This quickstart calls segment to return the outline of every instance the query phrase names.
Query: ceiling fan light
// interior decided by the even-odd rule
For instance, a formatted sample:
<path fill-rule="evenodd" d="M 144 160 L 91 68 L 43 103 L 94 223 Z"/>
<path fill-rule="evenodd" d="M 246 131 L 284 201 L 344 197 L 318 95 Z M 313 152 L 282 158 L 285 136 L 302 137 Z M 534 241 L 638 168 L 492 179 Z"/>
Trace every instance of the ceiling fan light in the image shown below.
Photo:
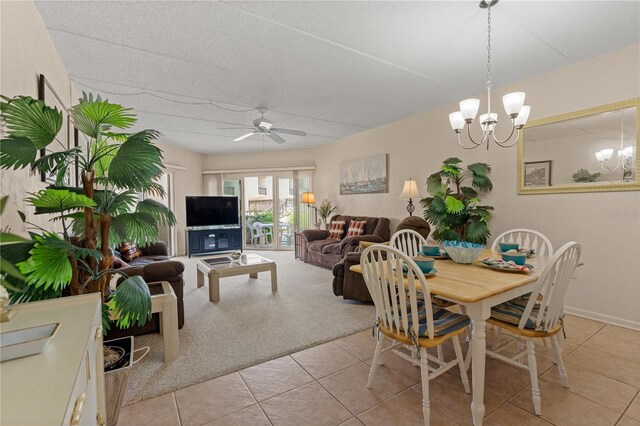
<path fill-rule="evenodd" d="M 460 111 L 456 111 L 456 112 L 449 114 L 449 118 L 450 124 L 453 130 L 457 132 L 459 132 L 463 129 L 465 121 L 464 117 Z"/>
<path fill-rule="evenodd" d="M 269 130 L 273 125 L 273 123 L 263 118 L 259 121 L 258 127 Z"/>
<path fill-rule="evenodd" d="M 528 120 L 530 113 L 530 106 L 522 106 L 518 115 L 515 119 L 514 121 L 514 125 L 518 128 L 520 128 L 524 126 Z"/>
<path fill-rule="evenodd" d="M 479 99 L 467 99 L 460 102 L 460 111 L 465 121 L 469 122 L 475 119 L 476 116 L 479 109 L 480 101 Z"/>
<path fill-rule="evenodd" d="M 524 104 L 525 98 L 525 92 L 514 92 L 503 96 L 503 103 L 506 113 L 512 118 L 516 117 L 522 108 Z"/>

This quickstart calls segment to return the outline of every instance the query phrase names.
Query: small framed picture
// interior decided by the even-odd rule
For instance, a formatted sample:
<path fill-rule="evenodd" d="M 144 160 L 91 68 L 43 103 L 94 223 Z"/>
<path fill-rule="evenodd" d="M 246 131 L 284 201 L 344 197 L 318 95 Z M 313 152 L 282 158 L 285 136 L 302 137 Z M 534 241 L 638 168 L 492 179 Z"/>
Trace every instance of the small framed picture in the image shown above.
<path fill-rule="evenodd" d="M 540 187 L 551 186 L 551 174 L 552 160 L 548 160 L 546 161 L 524 162 L 524 185 L 531 187 Z"/>

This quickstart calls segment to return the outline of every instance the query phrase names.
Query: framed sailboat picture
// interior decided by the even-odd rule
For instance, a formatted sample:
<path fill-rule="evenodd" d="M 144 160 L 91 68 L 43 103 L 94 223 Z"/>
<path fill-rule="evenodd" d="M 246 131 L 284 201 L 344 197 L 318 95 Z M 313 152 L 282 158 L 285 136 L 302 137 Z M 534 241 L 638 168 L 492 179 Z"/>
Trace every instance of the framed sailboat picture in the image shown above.
<path fill-rule="evenodd" d="M 358 159 L 344 161 L 340 163 L 340 195 L 371 193 L 388 193 L 387 158 L 387 154 L 378 154 L 380 155 L 371 156 Z"/>

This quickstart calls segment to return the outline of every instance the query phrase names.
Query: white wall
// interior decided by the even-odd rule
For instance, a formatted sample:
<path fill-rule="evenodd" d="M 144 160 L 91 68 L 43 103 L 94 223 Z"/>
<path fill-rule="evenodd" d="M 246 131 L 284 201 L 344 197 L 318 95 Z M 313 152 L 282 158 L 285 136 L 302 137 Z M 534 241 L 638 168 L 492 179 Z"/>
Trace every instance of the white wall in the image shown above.
<path fill-rule="evenodd" d="M 38 75 L 43 73 L 55 91 L 67 105 L 72 105 L 72 97 L 70 83 L 66 69 L 58 55 L 53 43 L 33 2 L 13 2 L 1 1 L 0 6 L 0 93 L 5 96 L 27 95 L 38 99 Z M 40 181 L 40 175 L 30 175 L 27 170 L 11 171 L 1 170 L 0 175 L 0 189 L 2 196 L 9 195 L 9 199 L 5 212 L 0 219 L 2 227 L 10 227 L 13 232 L 25 234 L 27 230 L 17 214 L 18 210 L 26 212 L 29 222 L 51 229 L 54 225 L 49 222 L 49 216 L 35 216 L 33 208 L 26 206 L 24 199 L 30 193 L 43 189 L 46 185 Z"/>
<path fill-rule="evenodd" d="M 536 229 L 548 235 L 556 248 L 573 239 L 583 244 L 585 265 L 578 271 L 578 278 L 567 297 L 567 310 L 630 326 L 640 327 L 640 192 L 618 192 L 540 195 L 517 195 L 517 148 L 504 149 L 494 146 L 468 151 L 458 146 L 448 121 L 448 114 L 458 108 L 452 104 L 329 143 L 315 149 L 247 155 L 208 156 L 205 160 L 204 169 L 252 167 L 271 167 L 290 165 L 315 163 L 314 189 L 317 199 L 328 198 L 338 204 L 340 213 L 391 217 L 393 227 L 406 215 L 405 202 L 398 199 L 404 180 L 411 178 L 424 183 L 428 175 L 438 170 L 441 160 L 455 155 L 467 163 L 480 161 L 489 163 L 493 168 L 494 191 L 484 200 L 497 209 L 490 223 L 493 235 L 515 227 L 526 227 Z M 552 116 L 640 96 L 640 45 L 635 45 L 515 84 L 494 90 L 494 100 L 500 100 L 503 94 L 517 90 L 527 92 L 527 104 L 532 106 L 531 120 Z M 389 194 L 339 195 L 339 161 L 371 155 L 389 152 Z M 502 112 L 502 107 L 496 102 L 493 107 Z M 498 127 L 499 136 L 507 129 Z M 505 114 L 499 116 L 504 124 Z"/>

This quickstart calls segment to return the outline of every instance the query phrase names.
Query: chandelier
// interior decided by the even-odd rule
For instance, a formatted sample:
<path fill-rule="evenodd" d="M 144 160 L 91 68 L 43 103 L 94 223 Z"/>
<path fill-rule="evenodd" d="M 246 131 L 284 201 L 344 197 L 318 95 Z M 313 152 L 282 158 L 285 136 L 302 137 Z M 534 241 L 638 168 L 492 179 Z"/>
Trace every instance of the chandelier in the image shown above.
<path fill-rule="evenodd" d="M 482 0 L 479 7 L 487 9 L 487 81 L 486 85 L 487 93 L 487 113 L 479 115 L 480 125 L 482 132 L 482 139 L 476 141 L 471 135 L 470 126 L 477 114 L 480 104 L 480 99 L 467 99 L 460 102 L 460 110 L 449 115 L 450 124 L 457 135 L 458 142 L 464 149 L 473 149 L 485 144 L 488 150 L 491 139 L 499 146 L 506 148 L 516 144 L 519 137 L 519 130 L 523 128 L 527 121 L 530 113 L 530 107 L 524 105 L 525 92 L 514 92 L 503 96 L 503 103 L 505 110 L 511 121 L 511 132 L 506 139 L 501 140 L 496 137 L 495 128 L 498 121 L 498 114 L 491 112 L 491 90 L 492 86 L 491 77 L 491 7 L 495 5 L 498 0 Z M 468 136 L 472 144 L 471 146 L 464 145 L 461 140 L 461 134 L 466 124 Z M 510 142 L 515 132 L 516 136 L 514 141 Z"/>
<path fill-rule="evenodd" d="M 614 171 L 621 168 L 623 172 L 623 180 L 630 178 L 634 164 L 633 151 L 633 146 L 624 147 L 624 111 L 621 111 L 620 149 L 617 152 L 616 165 L 612 167 L 608 164 L 612 157 L 614 150 L 610 148 L 601 150 L 595 153 L 596 159 L 600 164 L 602 169 L 608 171 Z"/>

